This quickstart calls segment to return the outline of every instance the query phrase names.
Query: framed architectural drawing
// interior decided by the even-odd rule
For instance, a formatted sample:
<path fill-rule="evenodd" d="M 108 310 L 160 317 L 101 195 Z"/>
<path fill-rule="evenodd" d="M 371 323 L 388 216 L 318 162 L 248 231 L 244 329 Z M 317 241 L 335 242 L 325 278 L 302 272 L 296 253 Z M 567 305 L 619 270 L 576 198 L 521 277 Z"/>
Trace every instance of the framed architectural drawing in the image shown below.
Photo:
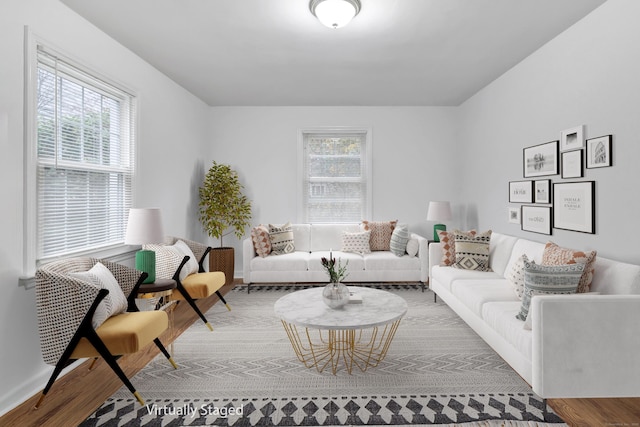
<path fill-rule="evenodd" d="M 612 145 L 612 134 L 603 136 L 587 140 L 587 163 L 586 168 L 596 168 L 612 166 L 612 155 L 611 151 Z"/>

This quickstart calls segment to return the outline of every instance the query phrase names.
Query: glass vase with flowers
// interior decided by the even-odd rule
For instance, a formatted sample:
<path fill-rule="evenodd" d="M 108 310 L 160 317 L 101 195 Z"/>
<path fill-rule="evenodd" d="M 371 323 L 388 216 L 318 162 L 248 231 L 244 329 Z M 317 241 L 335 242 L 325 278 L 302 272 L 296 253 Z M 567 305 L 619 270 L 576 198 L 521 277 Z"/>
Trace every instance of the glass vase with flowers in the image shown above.
<path fill-rule="evenodd" d="M 322 265 L 329 277 L 329 284 L 324 287 L 322 295 L 324 303 L 331 308 L 340 308 L 349 302 L 349 290 L 342 282 L 348 275 L 347 270 L 348 260 L 343 266 L 340 259 L 336 260 L 332 255 L 331 250 L 328 259 L 322 256 L 321 261 Z"/>

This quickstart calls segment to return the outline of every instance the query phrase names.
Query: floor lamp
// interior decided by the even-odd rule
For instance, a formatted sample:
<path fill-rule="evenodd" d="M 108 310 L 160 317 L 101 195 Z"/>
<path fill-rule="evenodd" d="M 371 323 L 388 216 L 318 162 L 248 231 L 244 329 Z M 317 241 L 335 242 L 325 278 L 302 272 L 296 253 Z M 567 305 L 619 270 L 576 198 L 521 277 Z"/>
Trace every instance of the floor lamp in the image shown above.
<path fill-rule="evenodd" d="M 161 212 L 159 208 L 130 208 L 125 238 L 125 244 L 130 245 L 141 245 L 155 243 L 162 243 L 165 237 L 162 223 Z M 140 250 L 136 252 L 135 263 L 135 269 L 148 273 L 148 276 L 144 283 L 154 283 L 156 271 L 156 255 L 154 251 L 148 250 Z"/>
<path fill-rule="evenodd" d="M 450 220 L 452 216 L 451 211 L 450 202 L 446 201 L 433 201 L 429 202 L 427 218 L 426 217 L 427 221 L 433 221 L 437 222 L 434 226 L 434 234 L 433 241 L 439 242 L 438 230 L 442 230 L 442 231 L 446 230 L 446 225 L 441 222 Z"/>

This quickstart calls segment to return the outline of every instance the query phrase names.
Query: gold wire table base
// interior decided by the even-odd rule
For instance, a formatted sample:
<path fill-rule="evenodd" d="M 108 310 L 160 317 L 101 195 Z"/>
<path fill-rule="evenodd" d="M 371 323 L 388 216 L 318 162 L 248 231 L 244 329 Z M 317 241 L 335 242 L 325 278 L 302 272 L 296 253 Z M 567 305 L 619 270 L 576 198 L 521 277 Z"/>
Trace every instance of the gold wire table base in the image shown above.
<path fill-rule="evenodd" d="M 351 375 L 354 365 L 364 372 L 370 367 L 376 367 L 385 357 L 399 325 L 401 318 L 393 322 L 383 326 L 365 329 L 329 330 L 312 329 L 301 327 L 299 332 L 297 325 L 282 321 L 283 326 L 289 338 L 293 348 L 299 360 L 308 368 L 316 367 L 318 372 L 322 372 L 330 366 L 334 376 L 342 363 Z"/>

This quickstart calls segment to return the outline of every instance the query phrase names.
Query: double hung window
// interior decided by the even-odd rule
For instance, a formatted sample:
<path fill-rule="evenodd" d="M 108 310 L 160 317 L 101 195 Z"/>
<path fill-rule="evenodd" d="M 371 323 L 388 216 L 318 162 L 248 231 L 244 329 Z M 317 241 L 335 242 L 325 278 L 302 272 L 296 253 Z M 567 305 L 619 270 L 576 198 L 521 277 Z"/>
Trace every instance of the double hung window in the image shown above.
<path fill-rule="evenodd" d="M 26 242 L 26 246 L 35 246 L 32 257 L 36 263 L 57 257 L 100 250 L 123 243 L 128 212 L 132 204 L 132 194 L 134 167 L 135 98 L 127 91 L 42 46 L 37 46 L 35 72 L 31 82 L 33 137 L 29 171 L 35 175 L 31 208 L 36 212 L 31 217 L 34 242 Z"/>
<path fill-rule="evenodd" d="M 307 223 L 350 222 L 358 222 L 368 217 L 371 210 L 371 132 L 367 129 L 339 129 L 335 130 L 301 131 L 301 201 L 300 206 L 302 221 Z"/>

